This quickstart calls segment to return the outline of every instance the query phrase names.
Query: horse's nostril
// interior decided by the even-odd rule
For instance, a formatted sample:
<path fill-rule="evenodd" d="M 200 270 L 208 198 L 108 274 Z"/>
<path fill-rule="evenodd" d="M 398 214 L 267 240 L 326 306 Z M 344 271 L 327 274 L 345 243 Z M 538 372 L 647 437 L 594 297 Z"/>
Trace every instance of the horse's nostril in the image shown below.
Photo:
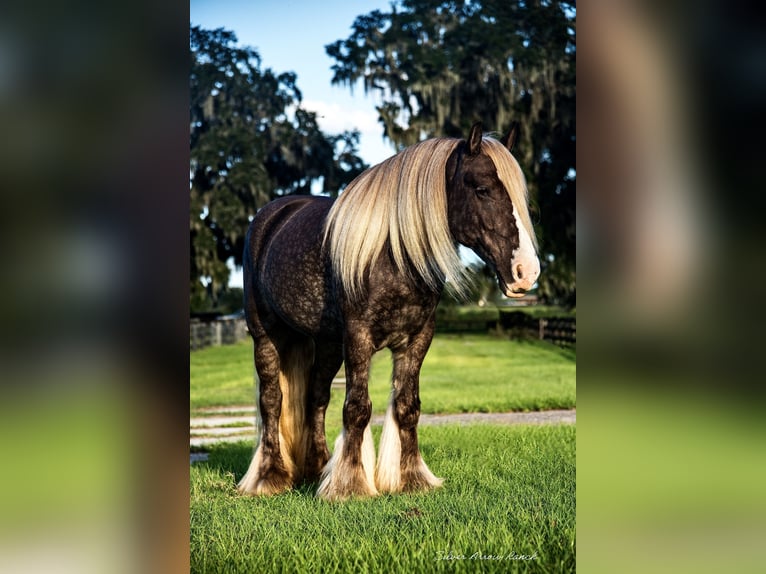
<path fill-rule="evenodd" d="M 521 264 L 519 264 L 515 267 L 515 271 L 516 279 L 519 280 L 523 279 L 523 269 Z"/>

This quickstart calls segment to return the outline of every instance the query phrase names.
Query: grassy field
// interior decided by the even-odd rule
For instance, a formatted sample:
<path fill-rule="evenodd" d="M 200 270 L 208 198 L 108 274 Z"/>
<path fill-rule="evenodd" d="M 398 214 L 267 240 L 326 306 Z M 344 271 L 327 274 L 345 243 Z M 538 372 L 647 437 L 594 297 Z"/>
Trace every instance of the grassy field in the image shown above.
<path fill-rule="evenodd" d="M 423 413 L 501 412 L 574 407 L 576 402 L 575 372 L 576 368 L 575 352 L 543 342 L 512 341 L 488 335 L 437 335 L 425 360 L 421 374 L 421 407 Z M 209 348 L 190 353 L 190 407 L 192 411 L 204 407 L 254 403 L 254 371 L 252 359 L 252 343 L 246 341 L 236 345 Z M 375 413 L 384 413 L 390 390 L 391 359 L 388 350 L 374 356 L 371 372 L 370 393 Z M 328 425 L 339 420 L 344 390 L 335 388 L 328 412 Z"/>
<path fill-rule="evenodd" d="M 331 505 L 314 497 L 315 486 L 306 486 L 284 495 L 267 499 L 239 497 L 234 488 L 249 464 L 253 446 L 251 441 L 210 446 L 208 461 L 191 466 L 191 559 L 193 572 L 573 572 L 575 560 L 575 426 L 448 426 L 419 428 L 421 450 L 432 471 L 445 479 L 445 487 L 431 493 L 390 496 Z M 421 372 L 421 397 L 423 413 L 490 412 L 575 407 L 575 353 L 543 342 L 512 341 L 487 335 L 436 335 Z M 190 354 L 190 404 L 192 412 L 207 406 L 254 404 L 252 348 L 250 341 L 232 346 L 210 348 Z M 384 413 L 390 388 L 391 355 L 386 351 L 375 356 L 371 370 L 370 391 L 374 413 Z M 334 388 L 327 419 L 328 444 L 332 445 L 340 429 L 344 388 Z M 373 427 L 373 434 L 378 442 L 381 428 Z"/>
<path fill-rule="evenodd" d="M 249 442 L 212 446 L 209 461 L 191 466 L 191 572 L 367 572 L 574 572 L 575 564 L 575 426 L 510 427 L 479 425 L 471 426 L 420 427 L 420 445 L 425 459 L 436 475 L 445 478 L 445 486 L 431 493 L 390 496 L 332 504 L 315 498 L 312 487 L 303 487 L 285 495 L 263 499 L 237 496 L 234 486 L 247 468 L 253 447 Z"/>

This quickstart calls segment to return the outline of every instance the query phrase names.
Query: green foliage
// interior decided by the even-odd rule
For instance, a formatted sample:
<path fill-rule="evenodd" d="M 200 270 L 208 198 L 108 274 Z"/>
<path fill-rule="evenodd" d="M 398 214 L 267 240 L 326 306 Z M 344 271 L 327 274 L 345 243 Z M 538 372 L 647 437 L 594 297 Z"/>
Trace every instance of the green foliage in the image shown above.
<path fill-rule="evenodd" d="M 243 309 L 244 293 L 242 288 L 236 287 L 230 287 L 222 289 L 215 303 L 211 298 L 207 297 L 207 293 L 203 290 L 192 296 L 190 307 L 190 313 L 211 313 L 213 312 L 225 315 L 236 313 Z"/>
<path fill-rule="evenodd" d="M 538 427 L 454 426 L 422 427 L 419 432 L 422 455 L 436 475 L 446 478 L 444 487 L 430 493 L 387 496 L 332 505 L 316 498 L 310 485 L 274 498 L 260 499 L 237 496 L 233 487 L 246 469 L 252 453 L 251 443 L 212 446 L 209 461 L 191 467 L 191 572 L 408 572 L 574 572 L 575 563 L 575 428 L 571 426 Z M 528 561 L 507 559 L 516 555 L 536 556 Z"/>
<path fill-rule="evenodd" d="M 324 193 L 334 194 L 364 169 L 365 165 L 357 155 L 358 132 L 345 132 L 339 135 L 325 135 L 318 127 L 315 114 L 300 107 L 301 95 L 294 72 L 278 73 L 263 67 L 255 49 L 236 47 L 236 35 L 223 29 L 209 31 L 193 26 L 190 31 L 190 232 L 191 238 L 190 293 L 193 306 L 215 305 L 219 296 L 225 291 L 229 276 L 228 259 L 241 266 L 245 233 L 250 219 L 261 206 L 280 195 L 310 193 L 313 185 L 321 182 Z"/>
<path fill-rule="evenodd" d="M 558 318 L 562 317 L 569 318 L 576 318 L 576 308 L 564 308 L 555 306 L 537 305 L 533 306 L 523 307 L 509 307 L 498 310 L 501 313 L 518 312 L 522 312 L 534 318 Z"/>
<path fill-rule="evenodd" d="M 361 78 L 365 91 L 377 92 L 383 103 L 377 108 L 385 135 L 399 150 L 426 137 L 445 136 L 464 137 L 473 122 L 481 119 L 485 126 L 503 130 L 515 119 L 522 125 L 515 151 L 525 172 L 533 201 L 532 214 L 541 248 L 543 270 L 537 295 L 551 303 L 575 305 L 575 7 L 570 2 L 524 2 L 517 0 L 448 1 L 444 0 L 404 0 L 392 4 L 391 12 L 374 11 L 355 20 L 351 36 L 326 46 L 327 54 L 335 60 L 333 83 L 351 87 Z"/>
<path fill-rule="evenodd" d="M 496 276 L 489 266 L 479 260 L 478 262 L 472 263 L 466 268 L 467 274 L 470 280 L 468 290 L 463 296 L 456 294 L 453 290 L 448 288 L 443 291 L 439 304 L 440 313 L 445 309 L 450 309 L 464 306 L 468 304 L 475 304 L 482 305 L 495 303 L 499 301 L 501 297 L 501 293 L 497 281 Z"/>
<path fill-rule="evenodd" d="M 217 310 L 223 314 L 231 314 L 242 310 L 244 305 L 244 293 L 242 288 L 236 288 L 232 287 L 227 290 L 223 296 L 219 298 Z"/>

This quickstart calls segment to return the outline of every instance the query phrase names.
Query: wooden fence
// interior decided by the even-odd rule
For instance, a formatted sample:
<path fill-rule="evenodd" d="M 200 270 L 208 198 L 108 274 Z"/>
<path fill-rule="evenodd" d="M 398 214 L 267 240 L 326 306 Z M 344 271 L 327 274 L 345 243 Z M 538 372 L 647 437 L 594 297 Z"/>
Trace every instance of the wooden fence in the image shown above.
<path fill-rule="evenodd" d="M 548 341 L 561 346 L 571 346 L 576 345 L 576 319 L 572 317 L 558 317 L 536 318 L 526 313 L 518 311 L 501 312 L 498 327 L 512 338 L 534 338 Z"/>
<path fill-rule="evenodd" d="M 245 320 L 241 318 L 235 318 L 231 319 L 218 319 L 211 321 L 201 321 L 193 318 L 190 323 L 190 350 L 196 350 L 210 346 L 215 346 L 233 344 L 248 337 L 248 333 Z"/>

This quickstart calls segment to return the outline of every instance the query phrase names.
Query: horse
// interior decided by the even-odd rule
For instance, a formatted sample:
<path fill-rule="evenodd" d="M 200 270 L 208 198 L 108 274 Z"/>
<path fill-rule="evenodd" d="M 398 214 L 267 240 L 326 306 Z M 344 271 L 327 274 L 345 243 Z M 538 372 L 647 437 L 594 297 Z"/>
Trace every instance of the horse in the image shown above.
<path fill-rule="evenodd" d="M 481 122 L 473 125 L 467 138 L 434 138 L 419 142 L 360 174 L 336 199 L 316 196 L 288 196 L 274 200 L 256 212 L 247 232 L 243 266 L 246 323 L 253 340 L 257 385 L 257 445 L 249 467 L 236 488 L 243 495 L 277 495 L 305 482 L 318 484 L 316 495 L 329 501 L 432 489 L 443 485 L 425 463 L 419 449 L 417 429 L 420 414 L 419 373 L 435 330 L 435 309 L 445 286 L 464 294 L 470 282 L 458 250 L 459 243 L 471 249 L 494 270 L 501 289 L 507 297 L 520 297 L 533 286 L 541 272 L 536 240 L 528 209 L 527 188 L 523 173 L 511 153 L 518 130 L 516 122 L 501 140 L 483 135 Z M 392 389 L 384 420 L 377 462 L 370 426 L 372 406 L 367 390 L 372 355 L 387 347 L 393 355 Z M 344 363 L 346 384 L 342 431 L 330 456 L 325 437 L 324 423 L 332 381 Z"/>

